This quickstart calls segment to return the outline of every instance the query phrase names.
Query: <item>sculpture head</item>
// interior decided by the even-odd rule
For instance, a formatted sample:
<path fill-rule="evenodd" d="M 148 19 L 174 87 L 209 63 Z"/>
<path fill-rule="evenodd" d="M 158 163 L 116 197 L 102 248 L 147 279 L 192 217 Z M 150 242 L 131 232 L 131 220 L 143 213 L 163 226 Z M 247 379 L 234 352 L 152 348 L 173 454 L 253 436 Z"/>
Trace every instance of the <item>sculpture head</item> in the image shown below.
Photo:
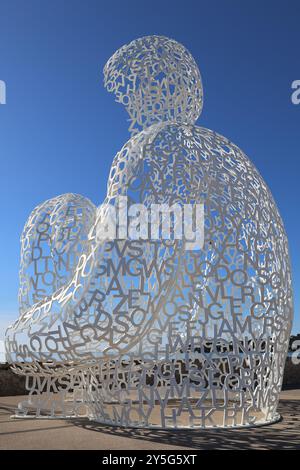
<path fill-rule="evenodd" d="M 201 113 L 203 102 L 203 93 L 200 72 L 194 59 L 187 49 L 176 41 L 163 36 L 147 36 L 135 40 L 117 50 L 104 66 L 104 83 L 107 90 L 114 93 L 117 101 L 124 105 L 130 117 L 130 131 L 134 134 L 157 122 L 168 121 L 175 121 L 179 123 L 194 124 Z"/>

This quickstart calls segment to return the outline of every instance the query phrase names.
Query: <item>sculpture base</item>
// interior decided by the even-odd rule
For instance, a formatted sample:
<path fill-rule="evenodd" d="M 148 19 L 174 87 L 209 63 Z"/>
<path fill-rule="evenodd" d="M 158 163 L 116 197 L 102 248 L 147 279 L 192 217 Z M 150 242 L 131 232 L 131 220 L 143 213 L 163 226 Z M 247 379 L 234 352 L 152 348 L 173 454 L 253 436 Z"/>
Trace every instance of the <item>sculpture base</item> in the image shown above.
<path fill-rule="evenodd" d="M 161 429 L 192 429 L 241 428 L 259 426 L 271 424 L 280 420 L 280 416 L 276 411 L 276 406 L 273 402 L 272 407 L 259 408 L 249 400 L 242 402 L 234 397 L 225 403 L 219 398 L 212 403 L 212 400 L 205 400 L 199 403 L 199 398 L 194 397 L 178 398 L 170 398 L 166 401 L 156 400 L 152 403 L 145 400 L 138 401 L 132 397 L 123 397 L 120 401 L 103 399 L 105 397 L 81 394 L 79 389 L 75 394 L 53 394 L 29 395 L 25 400 L 20 402 L 13 418 L 32 419 L 88 419 L 104 426 L 112 426 L 128 428 Z"/>
<path fill-rule="evenodd" d="M 278 422 L 282 419 L 281 415 L 278 412 L 275 417 L 269 420 L 259 421 L 255 422 L 251 424 L 227 425 L 217 425 L 219 424 L 208 426 L 180 426 L 174 427 L 168 426 L 164 427 L 157 425 L 145 425 L 139 424 L 126 426 L 111 422 L 106 422 L 92 418 L 83 416 L 79 417 L 69 416 L 46 416 L 22 415 L 11 415 L 9 418 L 19 420 L 17 419 L 36 420 L 63 420 L 84 419 L 88 418 L 90 422 L 91 421 L 97 423 L 102 426 L 112 426 L 118 428 L 147 429 L 162 430 L 160 429 L 171 430 L 188 430 L 211 429 L 236 429 L 258 427 L 266 426 L 274 424 Z"/>

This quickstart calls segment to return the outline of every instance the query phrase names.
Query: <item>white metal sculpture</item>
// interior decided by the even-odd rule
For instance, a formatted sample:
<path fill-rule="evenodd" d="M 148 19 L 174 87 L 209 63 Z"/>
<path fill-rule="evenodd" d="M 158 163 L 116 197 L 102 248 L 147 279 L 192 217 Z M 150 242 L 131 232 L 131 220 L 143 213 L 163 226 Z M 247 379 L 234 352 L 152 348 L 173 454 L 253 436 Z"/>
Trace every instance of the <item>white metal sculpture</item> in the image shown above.
<path fill-rule="evenodd" d="M 203 98 L 201 78 L 197 65 L 188 51 L 176 41 L 160 36 L 148 36 L 134 41 L 118 50 L 109 60 L 104 68 L 105 86 L 128 111 L 132 136 L 114 158 L 109 178 L 106 201 L 97 209 L 87 198 L 74 194 L 66 194 L 47 201 L 33 210 L 21 236 L 20 316 L 6 332 L 7 357 L 15 372 L 27 376 L 28 398 L 19 404 L 17 416 L 56 417 L 86 416 L 103 423 L 125 426 L 176 428 L 183 427 L 193 428 L 256 425 L 275 421 L 293 314 L 291 280 L 287 239 L 281 219 L 269 189 L 255 167 L 238 147 L 213 131 L 194 125 L 202 110 Z M 98 240 L 97 230 L 106 220 L 103 215 L 109 205 L 119 208 L 125 196 L 129 207 L 138 203 L 148 208 L 153 204 L 180 205 L 201 203 L 204 207 L 204 242 L 201 249 L 187 249 L 186 241 L 174 238 L 169 240 L 122 237 Z"/>

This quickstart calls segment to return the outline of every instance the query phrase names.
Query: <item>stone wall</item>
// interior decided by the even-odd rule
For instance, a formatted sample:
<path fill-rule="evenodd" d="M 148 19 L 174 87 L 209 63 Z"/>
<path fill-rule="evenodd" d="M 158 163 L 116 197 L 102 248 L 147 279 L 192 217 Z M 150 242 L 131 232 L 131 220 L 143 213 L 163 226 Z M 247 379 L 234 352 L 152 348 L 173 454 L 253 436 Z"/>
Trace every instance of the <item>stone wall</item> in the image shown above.
<path fill-rule="evenodd" d="M 297 365 L 293 364 L 293 363 L 290 357 L 288 357 L 286 362 L 284 375 L 283 384 L 283 389 L 296 389 L 300 388 L 300 364 Z"/>
<path fill-rule="evenodd" d="M 0 396 L 7 396 L 22 395 L 26 394 L 25 385 L 25 377 L 20 376 L 13 373 L 8 364 L 9 363 L 1 364 L 0 362 Z"/>

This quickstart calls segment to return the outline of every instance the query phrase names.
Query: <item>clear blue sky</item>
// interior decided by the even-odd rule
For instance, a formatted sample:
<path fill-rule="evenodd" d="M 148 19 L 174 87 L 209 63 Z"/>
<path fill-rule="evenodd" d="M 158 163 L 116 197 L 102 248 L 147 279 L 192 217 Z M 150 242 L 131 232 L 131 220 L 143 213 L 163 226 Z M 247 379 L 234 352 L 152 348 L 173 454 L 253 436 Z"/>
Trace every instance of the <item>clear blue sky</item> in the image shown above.
<path fill-rule="evenodd" d="M 299 309 L 300 295 L 298 287 L 300 278 L 299 254 L 300 154 L 300 105 L 296 106 L 291 103 L 291 82 L 300 78 L 300 1 L 234 0 L 185 1 L 143 0 L 136 1 L 54 0 L 0 0 L 0 80 L 5 80 L 7 87 L 7 104 L 0 107 L 0 192 L 1 232 L 0 237 L 0 341 L 3 337 L 5 326 L 17 316 L 18 267 L 19 263 L 19 238 L 26 219 L 33 207 L 44 200 L 66 192 L 82 193 L 99 205 L 106 194 L 106 182 L 113 156 L 128 138 L 126 115 L 122 107 L 116 104 L 102 86 L 102 67 L 113 52 L 122 45 L 138 37 L 151 34 L 162 34 L 182 42 L 193 54 L 201 70 L 204 87 L 204 109 L 198 123 L 225 135 L 242 148 L 257 166 L 273 192 L 287 229 L 292 257 L 295 297 L 295 311 L 294 332 L 300 331 Z"/>

